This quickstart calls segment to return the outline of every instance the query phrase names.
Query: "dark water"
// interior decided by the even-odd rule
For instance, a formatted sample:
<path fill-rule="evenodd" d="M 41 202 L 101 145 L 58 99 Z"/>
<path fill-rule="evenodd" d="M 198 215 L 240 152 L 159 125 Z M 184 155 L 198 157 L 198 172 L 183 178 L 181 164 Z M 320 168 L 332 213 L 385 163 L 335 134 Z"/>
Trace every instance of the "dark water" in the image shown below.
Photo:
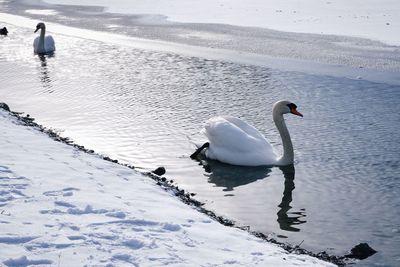
<path fill-rule="evenodd" d="M 31 114 L 39 123 L 58 130 L 78 143 L 114 158 L 134 165 L 143 170 L 150 170 L 163 165 L 167 170 L 167 177 L 174 179 L 179 186 L 197 194 L 195 198 L 206 203 L 205 207 L 236 221 L 238 225 L 248 225 L 253 230 L 270 234 L 284 242 L 299 244 L 314 251 L 326 250 L 334 254 L 343 254 L 358 242 L 366 242 L 380 252 L 356 266 L 400 266 L 400 224 L 399 129 L 400 117 L 399 112 L 400 86 L 365 81 L 280 71 L 271 68 L 189 57 L 163 52 L 153 52 L 55 34 L 57 50 L 53 57 L 40 58 L 32 54 L 31 42 L 33 38 L 30 29 L 14 28 L 12 36 L 0 40 L 0 100 L 9 104 L 11 108 Z M 207 161 L 199 162 L 191 160 L 188 156 L 195 150 L 191 140 L 202 140 L 199 131 L 204 121 L 213 116 L 222 114 L 240 117 L 256 126 L 280 152 L 281 148 L 280 137 L 272 122 L 271 109 L 274 102 L 281 99 L 290 100 L 297 104 L 305 118 L 287 116 L 287 123 L 293 139 L 296 160 L 294 168 L 238 167 Z"/>

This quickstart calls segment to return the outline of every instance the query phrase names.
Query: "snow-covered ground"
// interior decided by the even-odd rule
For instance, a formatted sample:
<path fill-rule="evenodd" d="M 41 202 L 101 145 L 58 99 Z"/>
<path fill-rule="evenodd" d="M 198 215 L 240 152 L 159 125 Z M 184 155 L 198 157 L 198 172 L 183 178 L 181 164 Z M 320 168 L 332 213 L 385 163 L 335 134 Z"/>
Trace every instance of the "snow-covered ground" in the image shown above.
<path fill-rule="evenodd" d="M 291 254 L 276 246 L 238 229 L 224 226 L 182 202 L 170 192 L 166 192 L 151 179 L 129 168 L 103 160 L 98 156 L 88 154 L 62 143 L 56 142 L 35 128 L 24 126 L 16 119 L 4 111 L 0 112 L 0 265 L 11 266 L 46 265 L 57 266 L 137 266 L 333 266 L 333 265 L 308 256 Z"/>
<path fill-rule="evenodd" d="M 368 38 L 385 42 L 389 44 L 400 45 L 400 1 L 396 0 L 308 0 L 304 1 L 294 0 L 209 0 L 196 1 L 192 0 L 153 0 L 149 1 L 137 0 L 44 0 L 48 3 L 59 4 L 104 6 L 108 12 L 136 14 L 158 14 L 167 16 L 168 20 L 182 22 L 209 23 L 217 23 L 241 26 L 252 26 L 292 32 L 333 34 Z"/>

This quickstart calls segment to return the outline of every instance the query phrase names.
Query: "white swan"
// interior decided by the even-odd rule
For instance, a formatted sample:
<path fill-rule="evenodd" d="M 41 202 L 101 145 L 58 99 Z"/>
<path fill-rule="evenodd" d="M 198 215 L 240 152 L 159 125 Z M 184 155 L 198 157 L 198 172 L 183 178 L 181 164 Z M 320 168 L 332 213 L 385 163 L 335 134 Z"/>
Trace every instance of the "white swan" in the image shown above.
<path fill-rule="evenodd" d="M 216 117 L 209 119 L 206 123 L 203 131 L 207 137 L 209 141 L 199 148 L 191 156 L 192 159 L 197 157 L 205 147 L 206 148 L 205 155 L 207 158 L 217 160 L 226 163 L 234 165 L 252 166 L 269 165 L 281 166 L 293 164 L 294 156 L 292 143 L 283 115 L 287 113 L 291 113 L 302 117 L 303 115 L 296 110 L 298 106 L 288 101 L 277 101 L 273 107 L 273 119 L 282 139 L 283 145 L 283 155 L 279 157 L 275 154 L 271 145 L 258 130 L 244 121 L 233 117 Z"/>
<path fill-rule="evenodd" d="M 36 28 L 35 33 L 40 29 L 41 29 L 40 36 L 35 38 L 33 45 L 34 49 L 34 52 L 38 54 L 46 54 L 51 53 L 55 51 L 55 43 L 53 37 L 49 35 L 45 37 L 46 25 L 42 22 L 41 22 L 37 24 Z"/>

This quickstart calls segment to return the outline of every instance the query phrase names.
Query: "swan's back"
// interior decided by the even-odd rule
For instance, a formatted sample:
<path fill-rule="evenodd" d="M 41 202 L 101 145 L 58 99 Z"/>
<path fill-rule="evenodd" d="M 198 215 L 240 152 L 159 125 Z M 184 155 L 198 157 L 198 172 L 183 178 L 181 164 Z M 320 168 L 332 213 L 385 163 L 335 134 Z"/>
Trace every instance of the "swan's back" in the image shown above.
<path fill-rule="evenodd" d="M 277 157 L 273 150 L 272 146 L 258 130 L 244 121 L 233 117 L 214 117 L 206 122 L 204 132 L 208 139 L 210 144 L 209 148 L 206 152 L 206 156 L 209 158 L 218 160 L 229 164 L 249 166 L 268 165 L 272 165 L 276 163 Z"/>
<path fill-rule="evenodd" d="M 39 36 L 34 39 L 33 48 L 34 46 L 34 52 L 37 53 L 50 53 L 55 51 L 56 50 L 55 46 L 55 42 L 52 36 L 50 35 L 46 35 L 44 41 L 44 45 L 45 51 L 39 51 L 39 41 L 40 37 Z"/>
<path fill-rule="evenodd" d="M 52 36 L 49 35 L 45 37 L 45 48 L 46 52 L 52 52 L 56 50 L 55 46 L 55 42 Z"/>

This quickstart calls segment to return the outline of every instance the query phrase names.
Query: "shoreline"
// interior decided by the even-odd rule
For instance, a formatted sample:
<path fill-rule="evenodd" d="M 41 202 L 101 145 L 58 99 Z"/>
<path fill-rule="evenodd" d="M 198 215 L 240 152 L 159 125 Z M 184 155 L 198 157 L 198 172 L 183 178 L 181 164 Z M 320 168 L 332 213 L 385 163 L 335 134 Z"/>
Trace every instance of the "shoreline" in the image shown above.
<path fill-rule="evenodd" d="M 233 221 L 228 218 L 219 215 L 215 212 L 207 209 L 202 206 L 205 204 L 193 198 L 196 194 L 191 192 L 185 191 L 175 184 L 174 180 L 161 175 L 157 175 L 157 170 L 150 172 L 143 172 L 136 170 L 133 165 L 122 163 L 105 155 L 100 154 L 91 149 L 88 149 L 72 141 L 67 137 L 63 137 L 53 130 L 37 123 L 33 120 L 36 120 L 29 115 L 23 116 L 24 112 L 16 112 L 8 109 L 8 105 L 4 103 L 0 103 L 0 111 L 5 111 L 19 121 L 23 126 L 27 126 L 43 133 L 53 140 L 73 147 L 91 156 L 94 156 L 106 161 L 134 170 L 155 181 L 157 185 L 167 192 L 172 192 L 180 201 L 221 224 L 228 227 L 238 229 L 246 232 L 253 236 L 272 244 L 276 245 L 288 252 L 291 253 L 310 256 L 339 266 L 345 266 L 354 263 L 354 259 L 362 260 L 362 258 L 352 252 L 346 255 L 339 256 L 330 254 L 325 251 L 317 252 L 310 251 L 301 247 L 301 243 L 297 245 L 294 245 L 278 241 L 261 232 L 253 231 L 247 226 L 242 226 L 238 225 Z"/>

